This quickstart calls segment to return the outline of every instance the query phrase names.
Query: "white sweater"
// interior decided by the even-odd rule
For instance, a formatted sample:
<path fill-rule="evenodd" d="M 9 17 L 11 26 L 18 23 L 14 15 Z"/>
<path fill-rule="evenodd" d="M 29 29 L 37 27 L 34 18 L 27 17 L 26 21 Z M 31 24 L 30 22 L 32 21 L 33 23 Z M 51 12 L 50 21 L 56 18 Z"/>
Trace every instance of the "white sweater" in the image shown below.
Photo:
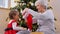
<path fill-rule="evenodd" d="M 39 28 L 43 28 L 42 29 L 45 30 L 44 28 L 47 28 L 55 30 L 54 29 L 54 18 L 53 11 L 51 9 L 47 10 L 43 13 L 39 13 L 30 9 L 28 9 L 26 13 L 29 13 L 24 16 L 24 17 L 28 17 L 26 15 L 31 14 L 33 17 L 33 23 L 37 23 L 37 24 L 42 26 L 40 27 L 39 25 Z"/>

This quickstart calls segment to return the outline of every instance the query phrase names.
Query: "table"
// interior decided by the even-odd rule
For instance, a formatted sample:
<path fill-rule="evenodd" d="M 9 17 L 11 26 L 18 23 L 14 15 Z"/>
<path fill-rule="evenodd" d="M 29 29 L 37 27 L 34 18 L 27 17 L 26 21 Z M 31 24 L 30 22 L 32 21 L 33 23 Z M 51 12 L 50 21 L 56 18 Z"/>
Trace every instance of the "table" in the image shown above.
<path fill-rule="evenodd" d="M 45 34 L 42 32 L 31 32 L 31 34 Z"/>

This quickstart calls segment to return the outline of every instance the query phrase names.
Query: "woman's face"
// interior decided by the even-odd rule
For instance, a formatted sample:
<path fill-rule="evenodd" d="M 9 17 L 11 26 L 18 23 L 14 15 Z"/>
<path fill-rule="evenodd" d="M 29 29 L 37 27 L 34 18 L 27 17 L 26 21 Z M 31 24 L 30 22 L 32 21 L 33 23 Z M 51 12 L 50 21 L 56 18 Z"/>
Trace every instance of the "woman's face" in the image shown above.
<path fill-rule="evenodd" d="M 19 13 L 18 11 L 14 17 L 15 20 L 18 20 L 19 18 Z"/>
<path fill-rule="evenodd" d="M 36 7 L 38 10 L 39 13 L 42 9 L 43 8 L 41 4 L 37 3 Z"/>

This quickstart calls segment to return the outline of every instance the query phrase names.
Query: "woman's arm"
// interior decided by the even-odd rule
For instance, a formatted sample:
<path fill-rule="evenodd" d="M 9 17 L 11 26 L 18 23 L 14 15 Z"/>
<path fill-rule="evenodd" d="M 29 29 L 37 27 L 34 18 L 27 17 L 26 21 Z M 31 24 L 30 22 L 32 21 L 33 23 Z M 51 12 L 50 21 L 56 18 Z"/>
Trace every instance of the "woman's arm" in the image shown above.
<path fill-rule="evenodd" d="M 53 11 L 52 10 L 48 10 L 46 11 L 42 14 L 34 11 L 30 9 L 26 8 L 25 10 L 24 8 L 24 11 L 32 15 L 32 16 L 37 18 L 38 20 L 39 18 L 46 19 L 54 19 Z"/>
<path fill-rule="evenodd" d="M 25 28 L 16 26 L 17 25 L 16 21 L 15 23 L 12 23 L 12 28 L 15 30 L 27 30 Z"/>
<path fill-rule="evenodd" d="M 40 18 L 47 19 L 54 19 L 53 11 L 52 10 L 48 10 L 42 14 L 34 11 L 30 9 L 29 8 L 27 12 L 34 16 L 38 19 Z"/>
<path fill-rule="evenodd" d="M 41 17 L 39 18 L 46 19 L 53 19 L 54 21 L 54 17 L 53 12 L 52 10 L 48 10 L 43 14 L 38 15 Z"/>
<path fill-rule="evenodd" d="M 28 13 L 32 15 L 32 16 L 36 16 L 40 14 L 39 13 L 28 8 L 25 8 L 22 13 L 23 14 Z"/>
<path fill-rule="evenodd" d="M 39 14 L 39 13 L 30 9 L 28 9 L 27 12 L 33 16 L 38 16 Z"/>

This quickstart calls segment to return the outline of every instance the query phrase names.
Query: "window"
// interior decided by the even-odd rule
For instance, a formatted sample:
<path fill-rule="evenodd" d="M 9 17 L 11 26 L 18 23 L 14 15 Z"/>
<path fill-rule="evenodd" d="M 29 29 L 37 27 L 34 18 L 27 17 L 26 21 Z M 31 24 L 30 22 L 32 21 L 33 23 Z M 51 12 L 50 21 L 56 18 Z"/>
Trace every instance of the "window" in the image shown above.
<path fill-rule="evenodd" d="M 17 4 L 13 1 L 15 0 L 11 0 L 11 7 L 15 7 L 16 5 Z"/>
<path fill-rule="evenodd" d="M 4 8 L 8 8 L 8 0 L 0 0 L 0 7 Z"/>

